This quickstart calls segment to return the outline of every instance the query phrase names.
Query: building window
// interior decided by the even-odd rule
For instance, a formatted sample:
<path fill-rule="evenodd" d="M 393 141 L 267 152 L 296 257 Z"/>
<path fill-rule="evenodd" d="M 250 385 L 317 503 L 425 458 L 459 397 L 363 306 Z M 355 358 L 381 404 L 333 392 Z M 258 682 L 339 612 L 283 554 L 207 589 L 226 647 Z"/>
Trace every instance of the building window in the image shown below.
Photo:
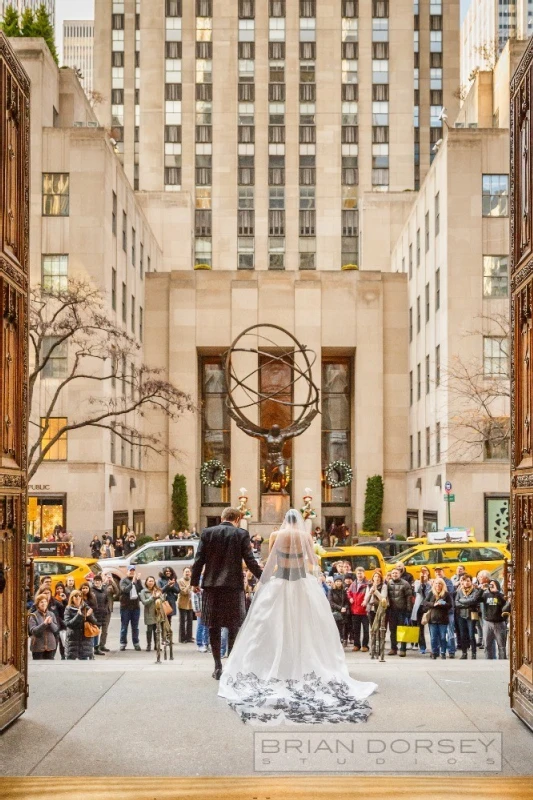
<path fill-rule="evenodd" d="M 508 217 L 509 176 L 506 174 L 484 174 L 482 177 L 482 213 L 484 217 Z"/>
<path fill-rule="evenodd" d="M 425 320 L 428 324 L 430 317 L 430 285 L 428 282 L 425 287 Z"/>
<path fill-rule="evenodd" d="M 413 435 L 410 435 L 409 439 L 410 445 L 410 469 L 412 470 L 414 467 L 414 442 Z"/>
<path fill-rule="evenodd" d="M 69 216 L 69 173 L 43 173 L 42 180 L 42 191 L 43 199 L 42 212 L 43 216 Z"/>
<path fill-rule="evenodd" d="M 67 458 L 67 431 L 58 436 L 63 429 L 68 423 L 68 419 L 60 417 L 51 417 L 49 418 L 41 417 L 40 422 L 41 431 L 43 431 L 41 442 L 41 453 L 44 453 L 43 460 L 50 461 L 65 461 Z M 57 439 L 50 447 L 45 454 L 44 451 L 56 437 L 57 435 Z"/>
<path fill-rule="evenodd" d="M 126 251 L 127 253 L 127 215 L 125 211 L 123 211 L 123 215 L 122 220 L 123 218 L 122 233 L 122 247 L 125 253 Z"/>
<path fill-rule="evenodd" d="M 509 343 L 507 337 L 489 336 L 483 336 L 483 367 L 485 376 L 495 376 L 508 377 L 509 373 Z"/>
<path fill-rule="evenodd" d="M 412 244 L 409 244 L 409 253 L 408 257 L 409 271 L 409 279 L 412 279 L 413 269 L 413 248 Z"/>
<path fill-rule="evenodd" d="M 135 333 L 135 327 L 136 329 L 135 320 L 135 297 L 133 294 L 131 297 L 131 329 L 132 333 Z"/>
<path fill-rule="evenodd" d="M 212 241 L 210 237 L 197 237 L 195 240 L 195 266 L 200 265 L 212 266 Z"/>
<path fill-rule="evenodd" d="M 122 282 L 122 321 L 125 323 L 127 319 L 127 293 L 126 284 Z"/>
<path fill-rule="evenodd" d="M 144 323 L 143 316 L 143 307 L 139 306 L 139 339 L 142 343 L 143 339 L 143 333 L 144 335 L 143 327 Z"/>
<path fill-rule="evenodd" d="M 487 298 L 508 298 L 508 256 L 483 256 L 483 296 Z"/>
<path fill-rule="evenodd" d="M 48 254 L 42 256 L 42 291 L 55 293 L 68 291 L 68 255 L 54 255 Z"/>
<path fill-rule="evenodd" d="M 144 246 L 142 242 L 140 244 L 140 261 L 139 265 L 140 269 L 140 276 L 141 280 L 143 280 L 144 274 Z"/>
<path fill-rule="evenodd" d="M 413 371 L 411 370 L 409 374 L 409 398 L 410 406 L 414 405 L 413 404 L 414 385 L 413 375 Z"/>
<path fill-rule="evenodd" d="M 509 458 L 509 418 L 493 418 L 487 425 L 484 438 L 484 460 L 503 460 L 507 461 Z"/>
<path fill-rule="evenodd" d="M 417 400 L 421 400 L 421 365 L 419 362 L 417 365 Z"/>
<path fill-rule="evenodd" d="M 116 434 L 114 430 L 110 430 L 110 461 L 114 464 L 116 460 Z M 114 428 L 116 423 L 112 422 L 110 427 Z"/>
<path fill-rule="evenodd" d="M 409 341 L 412 342 L 413 338 L 413 309 L 411 306 L 409 309 Z"/>
<path fill-rule="evenodd" d="M 42 373 L 42 378 L 65 378 L 68 373 L 68 346 L 67 341 L 61 341 L 61 337 L 57 336 L 45 336 L 42 345 L 41 363 L 43 364 Z"/>
<path fill-rule="evenodd" d="M 419 295 L 417 298 L 416 304 L 417 318 L 417 333 L 419 333 L 421 329 L 421 299 Z"/>
<path fill-rule="evenodd" d="M 426 426 L 426 466 L 429 466 L 431 462 L 431 445 L 430 428 Z"/>
<path fill-rule="evenodd" d="M 439 463 L 441 459 L 441 427 L 438 421 L 436 424 L 436 462 Z"/>
<path fill-rule="evenodd" d="M 269 269 L 274 270 L 281 270 L 285 269 L 285 241 L 284 237 L 269 237 Z"/>
<path fill-rule="evenodd" d="M 299 242 L 299 269 L 304 270 L 312 270 L 316 269 L 316 239 L 313 237 L 300 237 Z"/>
<path fill-rule="evenodd" d="M 351 387 L 352 383 L 351 372 L 351 364 L 348 358 L 332 360 L 324 360 L 322 366 L 322 466 L 323 470 L 330 462 L 341 460 L 350 463 L 351 457 Z M 350 487 L 332 488 L 324 482 L 323 487 L 323 503 L 350 503 Z"/>
<path fill-rule="evenodd" d="M 238 269 L 247 269 L 251 270 L 254 269 L 254 237 L 248 236 L 241 237 L 238 237 Z"/>
<path fill-rule="evenodd" d="M 440 357 L 440 345 L 437 345 L 435 349 L 435 380 L 436 386 L 440 385 L 441 374 Z"/>
<path fill-rule="evenodd" d="M 440 229 L 440 193 L 435 194 L 435 236 L 439 235 Z"/>
<path fill-rule="evenodd" d="M 116 237 L 117 229 L 117 196 L 114 191 L 112 194 L 112 232 Z"/>
<path fill-rule="evenodd" d="M 426 354 L 425 363 L 425 374 L 426 390 L 426 394 L 429 394 L 430 388 L 430 356 Z"/>
<path fill-rule="evenodd" d="M 417 267 L 419 267 L 421 262 L 421 254 L 420 233 L 420 229 L 417 229 L 416 236 L 416 259 Z"/>
<path fill-rule="evenodd" d="M 131 262 L 133 266 L 134 267 L 135 267 L 136 255 L 136 232 L 134 228 L 132 228 L 131 231 Z"/>
<path fill-rule="evenodd" d="M 420 430 L 417 434 L 417 467 L 420 468 L 421 466 L 422 459 L 421 458 L 421 434 Z"/>
<path fill-rule="evenodd" d="M 440 309 L 440 268 L 436 270 L 435 277 L 435 309 L 436 311 Z"/>
<path fill-rule="evenodd" d="M 116 269 L 112 268 L 111 275 L 111 300 L 112 310 L 116 312 L 117 304 L 117 273 Z"/>
<path fill-rule="evenodd" d="M 429 250 L 430 244 L 430 223 L 429 212 L 427 212 L 425 216 L 425 250 L 426 254 Z"/>
<path fill-rule="evenodd" d="M 202 405 L 201 409 L 202 421 L 202 461 L 218 459 L 229 468 L 231 461 L 231 423 L 226 400 L 226 390 L 223 366 L 219 357 L 206 357 L 201 359 L 200 366 Z M 229 475 L 226 484 L 220 488 L 206 485 L 202 485 L 202 503 L 207 504 L 216 504 L 225 505 L 229 502 L 230 496 L 229 492 L 230 482 Z"/>

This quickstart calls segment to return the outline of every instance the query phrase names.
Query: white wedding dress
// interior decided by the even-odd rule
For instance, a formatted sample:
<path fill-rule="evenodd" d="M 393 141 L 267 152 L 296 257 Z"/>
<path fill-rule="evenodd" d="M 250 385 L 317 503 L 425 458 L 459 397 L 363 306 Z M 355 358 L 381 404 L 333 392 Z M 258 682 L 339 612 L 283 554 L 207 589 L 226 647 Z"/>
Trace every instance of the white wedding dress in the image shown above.
<path fill-rule="evenodd" d="M 312 723 L 352 723 L 366 720 L 371 710 L 365 699 L 377 689 L 376 683 L 358 682 L 350 677 L 339 635 L 329 604 L 317 577 L 319 568 L 311 537 L 299 512 L 292 510 L 287 513 L 282 528 L 278 532 L 253 601 L 220 680 L 219 696 L 226 698 L 232 708 L 240 714 L 242 721 L 254 724 Z"/>

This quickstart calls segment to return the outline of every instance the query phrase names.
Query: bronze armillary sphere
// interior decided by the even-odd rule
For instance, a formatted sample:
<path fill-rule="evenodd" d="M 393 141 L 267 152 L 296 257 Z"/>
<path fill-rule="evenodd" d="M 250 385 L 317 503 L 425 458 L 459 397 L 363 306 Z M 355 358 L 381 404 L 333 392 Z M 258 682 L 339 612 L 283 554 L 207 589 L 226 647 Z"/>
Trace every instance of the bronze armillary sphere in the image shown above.
<path fill-rule="evenodd" d="M 305 347 L 288 331 L 277 325 L 265 323 L 251 326 L 243 331 L 234 341 L 224 356 L 228 411 L 238 426 L 249 435 L 265 442 L 268 454 L 268 460 L 264 484 L 269 491 L 284 491 L 287 483 L 287 464 L 282 452 L 286 441 L 303 433 L 319 412 L 319 390 L 312 378 L 312 369 L 317 355 Z M 290 426 L 283 428 L 275 424 L 268 428 L 261 427 L 249 419 L 244 412 L 248 409 L 256 407 L 267 401 L 298 410 Z M 290 382 L 269 392 L 261 392 L 261 381 L 257 379 L 257 389 L 252 380 L 268 365 L 278 362 L 289 362 L 293 371 Z M 258 364 L 252 371 L 242 377 L 237 374 L 233 358 L 238 353 L 256 354 Z M 293 397 L 292 390 L 300 380 L 307 384 L 306 397 L 296 401 L 288 400 L 287 395 Z M 244 402 L 237 402 L 235 395 L 239 391 Z M 262 357 L 267 360 L 261 365 L 258 360 Z"/>

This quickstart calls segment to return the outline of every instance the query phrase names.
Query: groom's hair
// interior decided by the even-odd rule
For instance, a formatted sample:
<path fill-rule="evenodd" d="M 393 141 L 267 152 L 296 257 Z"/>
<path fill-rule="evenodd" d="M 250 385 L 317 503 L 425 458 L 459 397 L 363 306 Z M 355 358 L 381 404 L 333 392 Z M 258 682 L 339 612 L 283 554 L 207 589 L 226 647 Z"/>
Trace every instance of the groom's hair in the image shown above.
<path fill-rule="evenodd" d="M 235 522 L 239 522 L 241 518 L 241 513 L 239 509 L 231 508 L 233 507 L 229 507 L 224 509 L 221 516 L 221 520 L 224 521 Z"/>

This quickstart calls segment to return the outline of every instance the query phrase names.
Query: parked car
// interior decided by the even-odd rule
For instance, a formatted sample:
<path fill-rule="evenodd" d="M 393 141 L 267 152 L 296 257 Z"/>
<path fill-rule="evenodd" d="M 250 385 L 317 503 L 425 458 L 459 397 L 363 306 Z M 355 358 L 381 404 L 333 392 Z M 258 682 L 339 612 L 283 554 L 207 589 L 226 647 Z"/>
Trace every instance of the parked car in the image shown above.
<path fill-rule="evenodd" d="M 67 577 L 74 577 L 76 589 L 80 587 L 82 583 L 92 580 L 95 574 L 101 572 L 96 560 L 92 558 L 68 557 L 50 556 L 48 557 L 36 557 L 33 561 L 34 576 L 50 576 L 52 579 L 52 592 L 54 592 L 56 584 L 61 581 L 65 583 Z"/>
<path fill-rule="evenodd" d="M 322 571 L 329 573 L 334 563 L 341 560 L 350 562 L 353 569 L 359 566 L 364 567 L 366 578 L 370 580 L 375 569 L 380 568 L 385 575 L 385 562 L 381 553 L 377 548 L 368 545 L 356 545 L 347 547 L 336 547 L 320 548 L 318 551 L 318 557 Z"/>
<path fill-rule="evenodd" d="M 418 545 L 402 553 L 401 560 L 407 569 L 415 578 L 419 577 L 421 566 L 427 566 L 433 578 L 435 566 L 442 567 L 446 577 L 452 577 L 455 573 L 458 565 L 462 564 L 468 573 L 474 576 L 480 569 L 487 569 L 491 571 L 504 565 L 505 560 L 510 560 L 510 553 L 506 546 L 500 543 L 468 542 L 469 543 L 442 544 L 432 545 L 424 544 Z M 387 559 L 386 571 L 390 572 L 398 558 Z"/>
<path fill-rule="evenodd" d="M 365 542 L 353 546 L 358 548 L 370 546 L 379 550 L 385 560 L 392 558 L 401 559 L 402 553 L 412 548 L 414 541 L 398 540 L 365 540 Z M 419 539 L 420 543 L 425 542 L 425 539 Z"/>
<path fill-rule="evenodd" d="M 167 567 L 172 567 L 179 577 L 184 567 L 192 567 L 200 540 L 185 540 L 148 541 L 127 556 L 102 559 L 98 561 L 99 568 L 105 573 L 111 573 L 117 581 L 126 576 L 129 567 L 134 566 L 141 576 L 142 581 L 151 575 L 157 578 L 158 574 Z"/>

